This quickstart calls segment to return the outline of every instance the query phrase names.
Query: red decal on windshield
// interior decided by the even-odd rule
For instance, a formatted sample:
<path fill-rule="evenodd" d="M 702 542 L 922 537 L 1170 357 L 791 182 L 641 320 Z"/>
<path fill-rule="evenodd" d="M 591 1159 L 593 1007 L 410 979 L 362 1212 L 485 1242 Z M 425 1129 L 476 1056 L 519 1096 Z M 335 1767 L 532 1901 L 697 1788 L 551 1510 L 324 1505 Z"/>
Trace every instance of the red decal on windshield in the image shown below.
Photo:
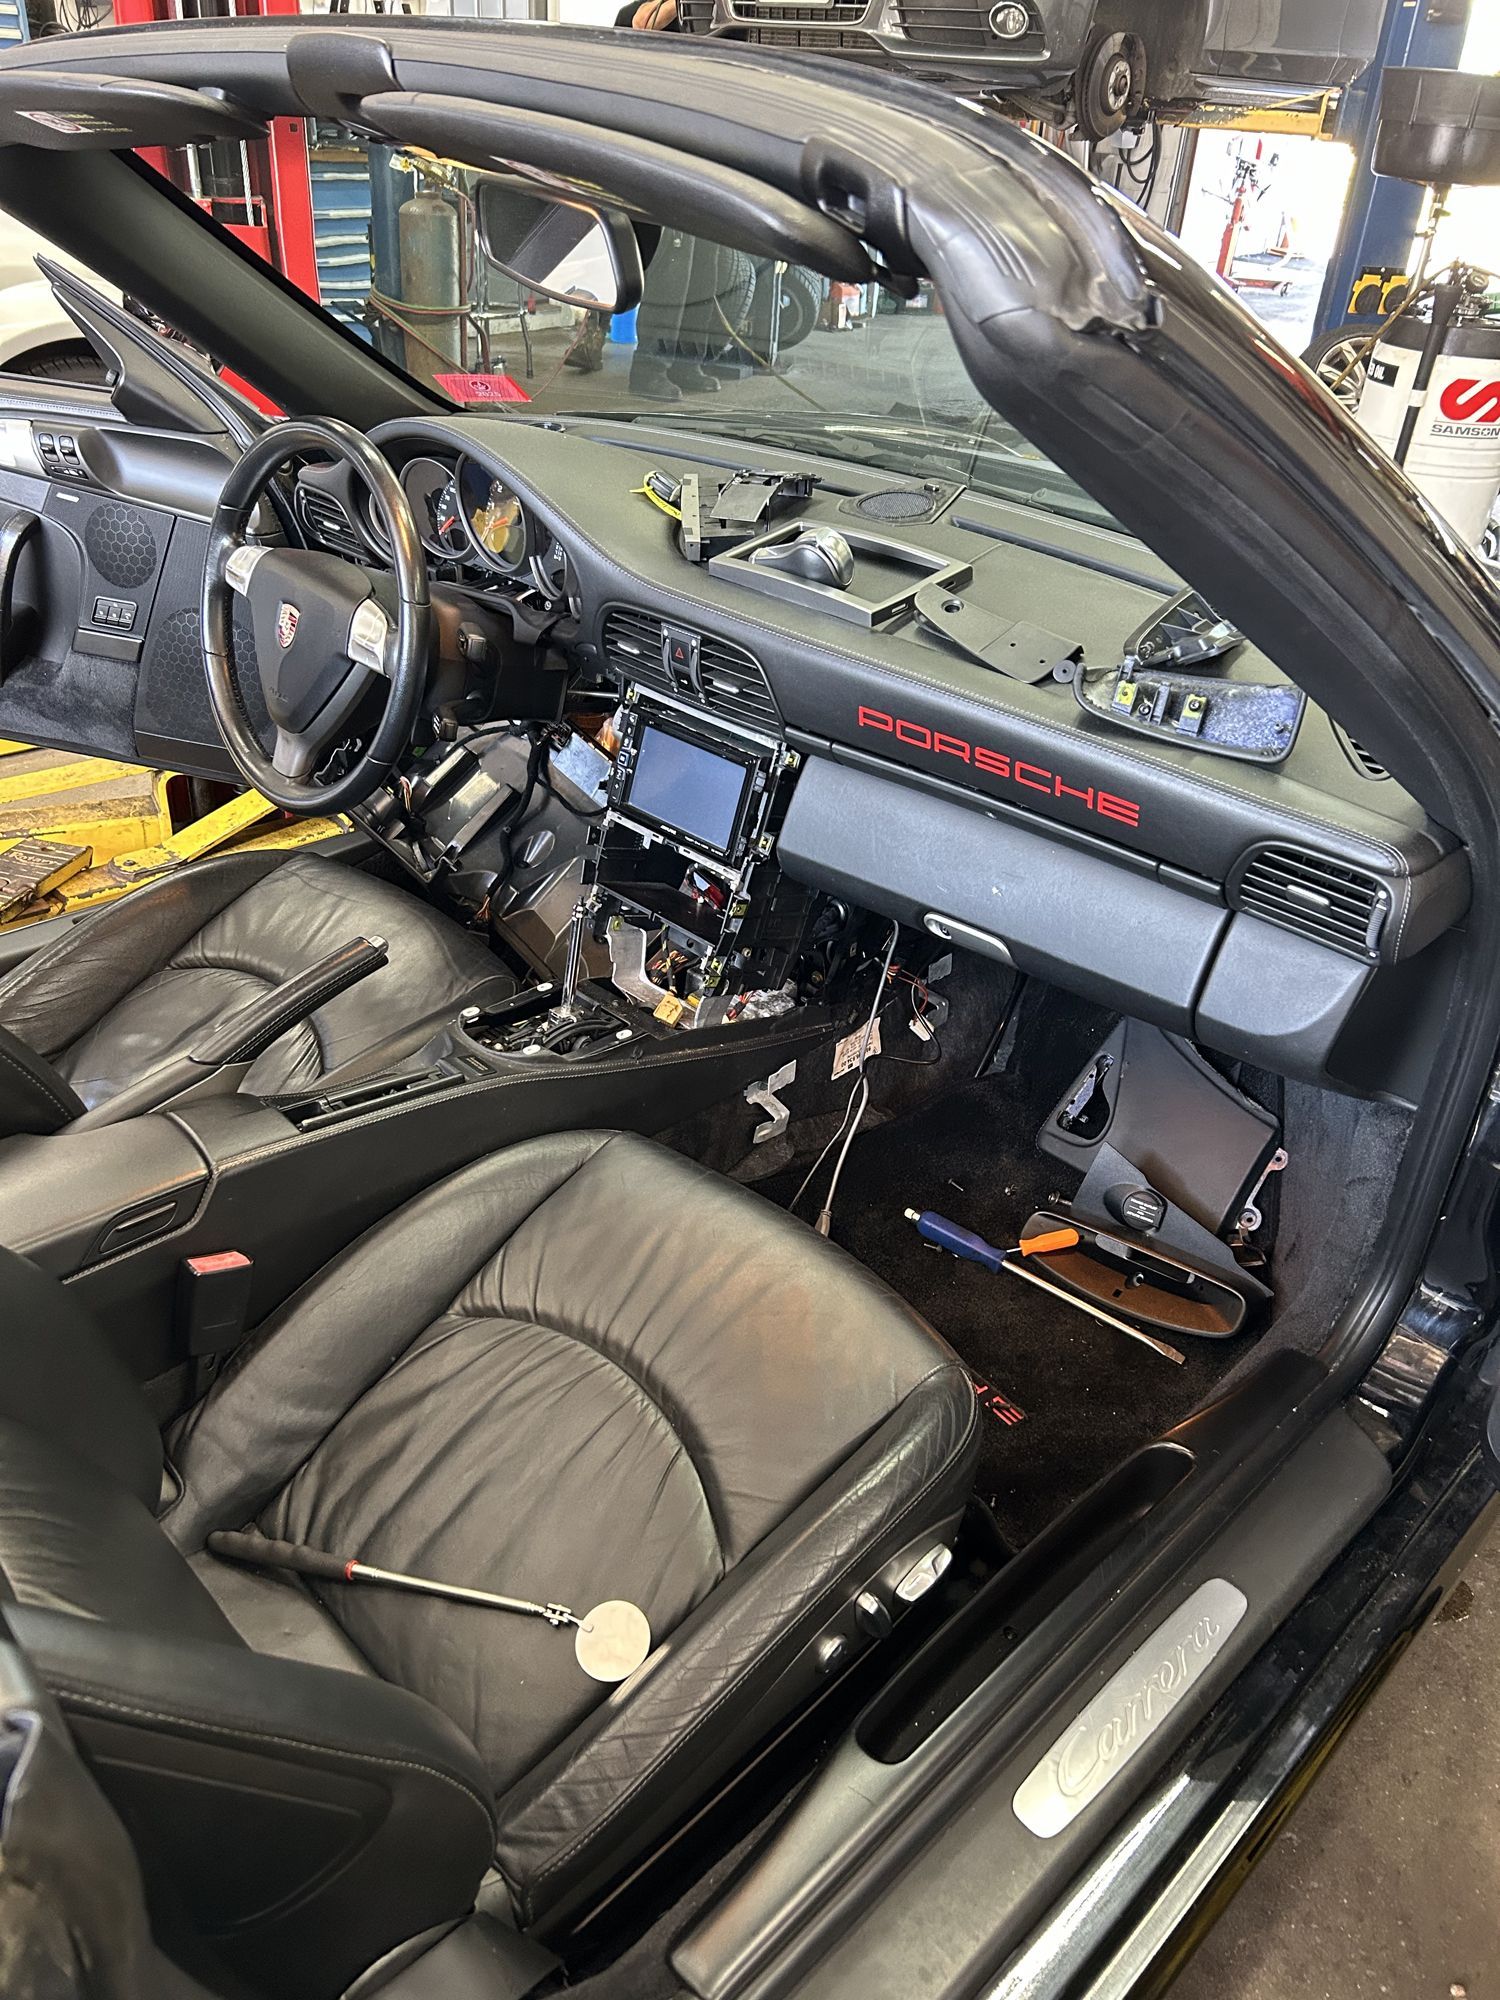
<path fill-rule="evenodd" d="M 489 375 L 467 372 L 452 372 L 434 375 L 435 386 L 456 401 L 464 403 L 527 403 L 532 399 L 510 374 Z"/>

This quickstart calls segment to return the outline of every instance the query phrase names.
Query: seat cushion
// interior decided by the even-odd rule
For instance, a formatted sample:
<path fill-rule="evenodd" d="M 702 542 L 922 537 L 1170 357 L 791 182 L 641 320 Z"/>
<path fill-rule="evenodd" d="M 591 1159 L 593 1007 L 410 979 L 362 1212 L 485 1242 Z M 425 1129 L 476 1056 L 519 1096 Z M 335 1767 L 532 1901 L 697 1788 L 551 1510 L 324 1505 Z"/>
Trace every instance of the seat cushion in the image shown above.
<path fill-rule="evenodd" d="M 509 993 L 514 984 L 484 943 L 407 892 L 319 855 L 251 852 L 195 864 L 89 916 L 60 942 L 0 981 L 0 1024 L 45 1057 L 89 1109 L 106 1100 L 170 1055 L 183 1051 L 206 1025 L 359 935 L 381 935 L 389 945 L 388 966 L 330 1001 L 271 1046 L 251 1068 L 241 1088 L 264 1095 L 305 1087 L 321 1077 L 366 1073 L 411 1052 L 475 993 Z"/>
<path fill-rule="evenodd" d="M 615 1815 L 637 1797 L 643 1839 L 664 1792 L 678 1799 L 713 1758 L 692 1736 L 709 1715 L 726 1743 L 781 1667 L 895 1548 L 963 1505 L 972 1459 L 974 1396 L 958 1361 L 882 1282 L 778 1208 L 636 1136 L 586 1133 L 527 1142 L 463 1172 L 380 1225 L 291 1302 L 171 1441 L 183 1490 L 166 1527 L 190 1554 L 212 1529 L 257 1521 L 264 1532 L 417 1574 L 586 1609 L 607 1597 L 629 1597 L 647 1612 L 659 1650 L 638 1677 L 613 1695 L 581 1674 L 567 1636 L 535 1621 L 353 1585 L 322 1588 L 323 1609 L 375 1670 L 444 1709 L 477 1744 L 498 1796 L 515 1802 L 517 1838 L 506 1869 L 523 1913 L 532 1917 L 607 1833 L 616 1855 L 631 1844 Z"/>

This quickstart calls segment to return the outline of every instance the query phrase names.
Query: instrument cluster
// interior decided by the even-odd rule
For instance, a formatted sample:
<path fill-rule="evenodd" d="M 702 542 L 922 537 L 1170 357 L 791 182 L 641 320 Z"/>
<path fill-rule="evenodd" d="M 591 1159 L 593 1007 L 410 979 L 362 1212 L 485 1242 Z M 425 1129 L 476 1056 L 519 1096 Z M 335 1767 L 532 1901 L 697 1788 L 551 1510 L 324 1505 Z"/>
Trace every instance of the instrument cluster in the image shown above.
<path fill-rule="evenodd" d="M 451 459 L 423 453 L 407 460 L 398 473 L 425 550 L 447 570 L 479 584 L 496 579 L 537 586 L 548 598 L 561 599 L 567 595 L 567 551 L 498 474 L 468 454 Z M 389 553 L 384 527 L 369 496 L 361 494 L 360 527 L 373 552 L 384 559 Z"/>

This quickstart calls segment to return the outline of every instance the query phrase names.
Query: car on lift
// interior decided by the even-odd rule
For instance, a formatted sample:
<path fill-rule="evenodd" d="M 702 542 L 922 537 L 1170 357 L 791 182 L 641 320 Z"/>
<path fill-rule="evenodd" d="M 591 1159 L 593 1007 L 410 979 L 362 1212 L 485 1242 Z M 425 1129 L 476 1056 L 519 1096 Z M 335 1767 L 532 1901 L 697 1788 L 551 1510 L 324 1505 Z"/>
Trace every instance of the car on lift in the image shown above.
<path fill-rule="evenodd" d="M 1150 111 L 1209 105 L 1235 107 L 1272 106 L 1348 85 L 1375 54 L 1383 11 L 1382 0 L 1300 0 L 1269 9 L 1223 0 L 1008 0 L 745 0 L 678 0 L 681 25 L 686 32 L 834 55 L 923 77 L 948 89 L 987 97 L 1024 115 L 1074 127 L 1087 139 L 1100 140 Z"/>
<path fill-rule="evenodd" d="M 107 386 L 0 375 L 0 737 L 231 781 L 296 817 L 346 821 L 323 848 L 218 852 L 87 913 L 0 936 L 0 1957 L 21 2000 L 619 2000 L 1054 2000 L 1160 1994 L 1497 1515 L 1500 1151 L 1500 647 L 1488 574 L 1300 363 L 1172 239 L 1039 137 L 919 82 L 673 36 L 381 15 L 202 19 L 53 40 L 0 57 L 0 207 L 154 316 L 143 320 L 69 270 L 51 281 L 110 371 Z M 338 168 L 330 278 L 267 260 L 311 211 L 310 136 Z M 781 350 L 779 275 L 810 271 L 837 307 Z M 221 168 L 258 202 L 257 248 L 201 205 Z M 1490 79 L 1463 143 L 1500 152 Z"/>

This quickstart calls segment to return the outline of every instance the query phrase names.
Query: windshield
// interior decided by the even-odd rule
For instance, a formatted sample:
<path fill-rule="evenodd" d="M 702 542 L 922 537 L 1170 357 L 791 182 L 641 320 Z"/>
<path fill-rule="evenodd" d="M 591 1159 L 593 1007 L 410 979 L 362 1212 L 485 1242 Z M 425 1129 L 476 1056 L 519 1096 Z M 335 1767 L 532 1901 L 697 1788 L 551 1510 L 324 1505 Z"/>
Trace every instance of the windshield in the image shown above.
<path fill-rule="evenodd" d="M 837 283 L 813 271 L 645 222 L 638 228 L 645 292 L 634 311 L 610 312 L 607 265 L 581 248 L 572 257 L 567 290 L 606 299 L 601 308 L 551 299 L 490 261 L 480 246 L 478 189 L 488 176 L 456 163 L 367 142 L 343 126 L 320 120 L 293 127 L 272 165 L 268 149 L 225 144 L 182 146 L 165 157 L 176 184 L 394 366 L 463 408 L 609 416 L 721 435 L 764 447 L 806 451 L 909 478 L 970 486 L 1046 512 L 1109 528 L 1110 516 L 991 409 L 969 381 L 938 298 L 925 282 L 907 299 L 877 284 Z"/>

